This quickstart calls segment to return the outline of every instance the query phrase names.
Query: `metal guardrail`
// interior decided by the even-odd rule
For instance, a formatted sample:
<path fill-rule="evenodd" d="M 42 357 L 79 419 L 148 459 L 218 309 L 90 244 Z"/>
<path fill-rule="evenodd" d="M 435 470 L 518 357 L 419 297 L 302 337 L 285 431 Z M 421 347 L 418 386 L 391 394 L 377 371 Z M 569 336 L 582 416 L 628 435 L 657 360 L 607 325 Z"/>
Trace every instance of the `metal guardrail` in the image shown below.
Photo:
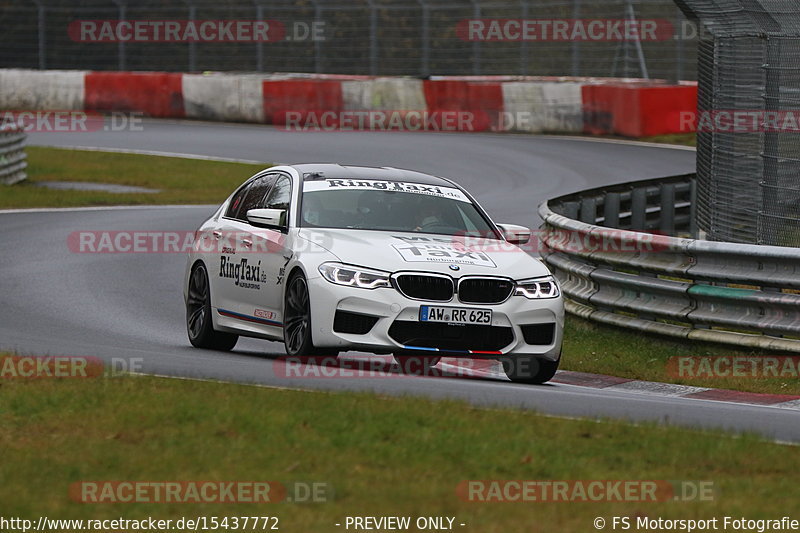
<path fill-rule="evenodd" d="M 26 136 L 25 132 L 19 127 L 15 125 L 0 125 L 0 184 L 11 184 L 19 182 L 27 178 L 25 171 L 27 167 L 27 157 L 24 151 Z"/>
<path fill-rule="evenodd" d="M 567 300 L 567 311 L 586 319 L 631 329 L 694 340 L 732 344 L 749 348 L 800 352 L 800 249 L 695 240 L 691 239 L 695 189 L 695 175 L 686 175 L 585 191 L 545 202 L 538 209 L 544 223 L 542 230 L 542 257 L 560 281 Z"/>

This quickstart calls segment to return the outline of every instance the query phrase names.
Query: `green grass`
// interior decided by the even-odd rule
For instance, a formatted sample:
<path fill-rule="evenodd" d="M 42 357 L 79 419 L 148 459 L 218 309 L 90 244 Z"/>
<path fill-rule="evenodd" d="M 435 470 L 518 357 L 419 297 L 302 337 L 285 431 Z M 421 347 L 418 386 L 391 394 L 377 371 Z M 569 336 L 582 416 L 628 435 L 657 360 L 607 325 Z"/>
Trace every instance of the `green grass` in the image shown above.
<path fill-rule="evenodd" d="M 777 378 L 708 378 L 702 379 L 676 378 L 668 372 L 668 361 L 674 357 L 752 356 L 781 355 L 773 353 L 745 351 L 721 345 L 693 342 L 682 342 L 664 337 L 647 335 L 605 325 L 597 324 L 572 316 L 568 316 L 564 336 L 562 369 L 601 374 L 651 381 L 674 383 L 704 387 L 728 389 L 762 393 L 800 395 L 800 376 Z"/>
<path fill-rule="evenodd" d="M 224 162 L 216 162 L 175 158 L 36 147 L 27 147 L 29 180 L 12 186 L 2 186 L 0 197 L 0 208 L 67 207 L 83 206 L 177 204 L 218 204 L 251 175 L 269 165 L 252 165 Z M 114 193 L 48 189 L 35 186 L 39 181 L 70 181 L 127 185 L 158 189 L 162 192 L 152 194 L 118 194 Z"/>
<path fill-rule="evenodd" d="M 468 526 L 456 530 L 490 532 L 531 531 L 591 532 L 594 517 L 639 516 L 674 518 L 708 518 L 716 516 L 780 517 L 791 511 L 800 494 L 793 473 L 800 469 L 799 449 L 763 442 L 751 436 L 735 437 L 674 428 L 549 418 L 525 411 L 480 409 L 452 401 L 436 402 L 414 398 L 390 398 L 367 394 L 336 394 L 278 390 L 236 385 L 145 377 L 126 377 L 111 379 L 0 381 L 0 495 L 4 516 L 67 518 L 118 518 L 271 515 L 280 516 L 282 532 L 344 531 L 334 526 L 347 515 L 454 516 Z M 313 481 L 330 483 L 335 498 L 326 504 L 79 504 L 67 497 L 71 483 L 88 480 L 177 481 Z M 714 482 L 715 496 L 711 502 L 541 503 L 478 503 L 461 501 L 455 491 L 462 480 L 525 480 L 698 480 Z"/>

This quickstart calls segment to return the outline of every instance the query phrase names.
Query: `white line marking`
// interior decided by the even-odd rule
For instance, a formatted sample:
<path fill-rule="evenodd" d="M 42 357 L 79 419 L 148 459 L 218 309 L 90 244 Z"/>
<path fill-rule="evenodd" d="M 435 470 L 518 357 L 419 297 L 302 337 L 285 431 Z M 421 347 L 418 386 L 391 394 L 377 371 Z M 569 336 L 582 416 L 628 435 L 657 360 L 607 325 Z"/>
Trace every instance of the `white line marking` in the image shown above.
<path fill-rule="evenodd" d="M 104 206 L 82 207 L 58 208 L 41 208 L 19 209 L 12 209 L 0 210 L 0 215 L 5 214 L 43 213 L 73 212 L 96 211 L 121 210 L 154 209 L 190 209 L 194 208 L 217 209 L 220 205 L 213 205 L 200 204 L 196 205 L 147 205 L 125 206 Z"/>
<path fill-rule="evenodd" d="M 166 157 L 210 161 L 248 164 L 263 165 L 268 166 L 272 164 L 262 161 L 242 159 L 211 156 L 196 154 L 132 149 L 112 148 L 108 148 L 88 146 L 64 146 L 42 145 L 30 144 L 30 146 L 36 146 L 50 148 L 69 150 L 115 153 Z"/>

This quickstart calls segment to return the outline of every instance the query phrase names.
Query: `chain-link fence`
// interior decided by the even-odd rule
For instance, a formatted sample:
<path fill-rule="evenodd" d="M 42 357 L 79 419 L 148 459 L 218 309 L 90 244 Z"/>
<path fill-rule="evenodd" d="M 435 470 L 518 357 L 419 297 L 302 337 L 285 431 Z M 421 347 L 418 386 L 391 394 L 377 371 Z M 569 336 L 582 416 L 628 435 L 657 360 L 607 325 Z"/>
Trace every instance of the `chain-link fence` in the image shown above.
<path fill-rule="evenodd" d="M 795 0 L 677 0 L 686 13 L 699 18 L 709 32 L 700 43 L 699 65 L 698 176 L 698 226 L 710 240 L 771 245 L 800 246 L 800 92 L 800 4 Z"/>
<path fill-rule="evenodd" d="M 141 0 L 0 0 L 0 67 L 11 68 L 119 70 L 291 72 L 378 75 L 515 75 L 628 77 L 669 79 L 696 79 L 696 39 L 682 12 L 669 0 L 351 0 L 220 0 L 145 1 Z M 81 21 L 184 21 L 225 21 L 269 20 L 273 33 L 266 42 L 212 42 L 208 40 L 157 42 L 153 39 L 113 41 L 98 24 L 87 36 Z M 654 38 L 621 39 L 613 30 L 599 36 L 592 34 L 591 22 L 613 24 L 633 20 L 656 21 L 659 33 Z M 525 21 L 541 22 L 535 35 L 515 36 L 513 31 Z M 484 34 L 469 34 L 470 20 L 486 23 Z M 490 35 L 490 21 L 499 22 L 502 35 Z M 560 26 L 567 32 L 551 31 Z"/>

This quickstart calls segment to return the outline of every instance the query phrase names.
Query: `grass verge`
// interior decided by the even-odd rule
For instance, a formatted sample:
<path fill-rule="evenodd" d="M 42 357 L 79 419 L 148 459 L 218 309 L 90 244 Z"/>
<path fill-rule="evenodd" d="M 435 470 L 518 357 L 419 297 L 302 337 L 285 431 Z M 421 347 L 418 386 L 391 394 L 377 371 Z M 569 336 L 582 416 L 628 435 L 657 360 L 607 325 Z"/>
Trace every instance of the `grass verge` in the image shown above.
<path fill-rule="evenodd" d="M 764 442 L 750 436 L 740 438 L 673 428 L 555 419 L 524 411 L 479 409 L 457 402 L 435 402 L 414 398 L 389 398 L 368 394 L 328 394 L 146 377 L 125 377 L 109 379 L 48 379 L 0 382 L 0 480 L 0 498 L 5 516 L 95 519 L 198 516 L 279 516 L 281 531 L 340 531 L 346 515 L 455 516 L 456 530 L 491 532 L 528 531 L 591 531 L 594 517 L 708 518 L 725 516 L 780 517 L 789 512 L 800 491 L 790 472 L 800 469 L 798 449 Z M 298 480 L 329 483 L 334 498 L 326 503 L 226 504 L 78 503 L 67 497 L 70 484 L 85 481 L 278 481 L 286 485 Z M 468 503 L 457 496 L 456 487 L 464 480 L 690 480 L 713 482 L 713 501 Z"/>
<path fill-rule="evenodd" d="M 221 203 L 229 194 L 249 176 L 268 166 L 184 159 L 178 158 L 37 147 L 27 147 L 29 180 L 12 186 L 4 186 L 0 198 L 0 208 L 67 207 L 116 205 L 215 204 Z M 56 190 L 39 187 L 37 181 L 68 181 L 136 186 L 161 190 L 157 193 L 145 194 L 120 194 L 98 191 Z"/>
<path fill-rule="evenodd" d="M 592 322 L 568 315 L 564 339 L 562 369 L 609 375 L 633 379 L 762 393 L 800 395 L 800 359 L 795 359 L 795 366 L 780 368 L 787 373 L 782 377 L 707 377 L 710 373 L 705 371 L 699 373 L 702 377 L 676 377 L 670 370 L 669 362 L 671 358 L 684 357 L 697 357 L 710 358 L 724 356 L 749 358 L 776 355 L 763 352 L 738 350 L 733 347 L 694 342 L 682 342 L 659 336 L 643 334 Z M 724 372 L 728 367 L 721 367 Z"/>

